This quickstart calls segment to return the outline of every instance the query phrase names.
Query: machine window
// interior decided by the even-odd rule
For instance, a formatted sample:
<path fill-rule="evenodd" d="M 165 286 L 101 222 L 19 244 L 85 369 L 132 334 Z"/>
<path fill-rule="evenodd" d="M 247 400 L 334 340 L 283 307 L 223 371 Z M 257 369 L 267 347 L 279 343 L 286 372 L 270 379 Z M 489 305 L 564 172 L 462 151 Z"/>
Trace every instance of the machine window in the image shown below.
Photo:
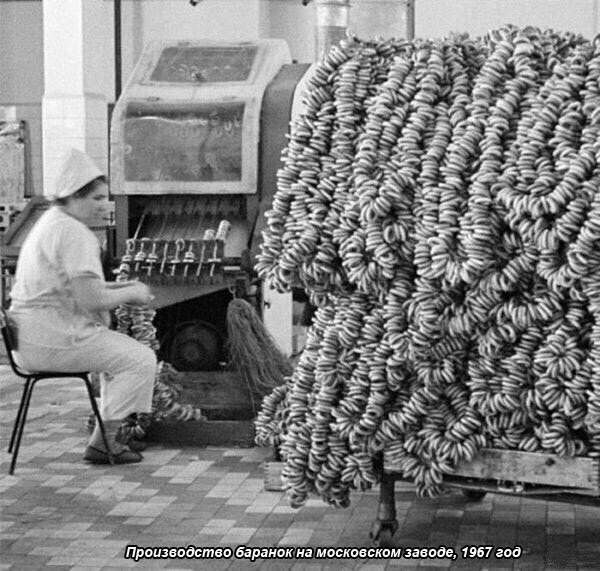
<path fill-rule="evenodd" d="M 128 104 L 124 125 L 125 153 L 125 181 L 177 181 L 186 182 L 241 181 L 242 171 L 242 128 L 245 108 L 244 103 L 195 105 L 193 109 L 179 108 L 159 108 L 143 104 Z"/>

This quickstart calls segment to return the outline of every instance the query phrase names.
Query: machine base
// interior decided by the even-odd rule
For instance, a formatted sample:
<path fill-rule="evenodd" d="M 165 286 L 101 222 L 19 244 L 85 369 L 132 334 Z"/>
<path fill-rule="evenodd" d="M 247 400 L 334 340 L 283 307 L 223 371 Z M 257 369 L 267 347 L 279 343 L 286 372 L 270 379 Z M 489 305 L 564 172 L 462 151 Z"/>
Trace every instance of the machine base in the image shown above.
<path fill-rule="evenodd" d="M 178 382 L 183 388 L 181 403 L 191 404 L 201 409 L 206 420 L 196 421 L 181 421 L 169 420 L 152 422 L 145 438 L 150 441 L 189 446 L 231 446 L 250 447 L 254 446 L 254 413 L 248 391 L 243 381 L 235 371 L 181 372 L 182 377 Z M 257 401 L 256 406 L 261 405 Z"/>
<path fill-rule="evenodd" d="M 167 422 L 153 422 L 146 435 L 146 439 L 153 442 L 173 444 L 184 446 L 228 446 L 249 448 L 254 446 L 254 422 L 246 420 L 218 420 L 209 421 Z"/>

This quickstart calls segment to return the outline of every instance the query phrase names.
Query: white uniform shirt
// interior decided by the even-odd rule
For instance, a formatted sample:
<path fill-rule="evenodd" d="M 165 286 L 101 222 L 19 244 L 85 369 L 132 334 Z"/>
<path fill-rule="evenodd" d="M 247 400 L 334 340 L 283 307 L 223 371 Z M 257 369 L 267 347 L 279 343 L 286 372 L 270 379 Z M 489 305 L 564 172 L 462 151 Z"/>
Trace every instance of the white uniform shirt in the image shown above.
<path fill-rule="evenodd" d="M 27 343 L 48 347 L 70 347 L 97 330 L 99 323 L 98 317 L 77 304 L 73 296 L 71 284 L 74 278 L 88 276 L 104 280 L 100 258 L 100 245 L 94 233 L 84 224 L 55 205 L 44 213 L 28 235 L 21 249 L 17 265 L 16 280 L 11 292 L 11 313 L 17 322 L 19 339 Z"/>

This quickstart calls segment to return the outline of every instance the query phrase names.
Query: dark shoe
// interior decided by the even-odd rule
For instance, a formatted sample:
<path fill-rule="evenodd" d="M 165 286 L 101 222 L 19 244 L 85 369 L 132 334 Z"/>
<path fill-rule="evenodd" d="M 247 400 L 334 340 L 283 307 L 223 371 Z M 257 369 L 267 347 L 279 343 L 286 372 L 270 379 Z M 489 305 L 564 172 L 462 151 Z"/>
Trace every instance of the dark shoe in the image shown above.
<path fill-rule="evenodd" d="M 131 451 L 137 452 L 141 452 L 147 449 L 147 444 L 144 442 L 140 440 L 134 439 L 130 439 L 127 443 L 127 445 Z"/>
<path fill-rule="evenodd" d="M 86 449 L 83 457 L 85 461 L 95 464 L 105 465 L 110 464 L 109 456 L 107 452 L 96 448 L 92 446 L 88 446 Z M 139 452 L 135 452 L 128 449 L 125 449 L 117 454 L 112 454 L 114 464 L 121 464 L 136 463 L 141 461 L 143 457 Z"/>

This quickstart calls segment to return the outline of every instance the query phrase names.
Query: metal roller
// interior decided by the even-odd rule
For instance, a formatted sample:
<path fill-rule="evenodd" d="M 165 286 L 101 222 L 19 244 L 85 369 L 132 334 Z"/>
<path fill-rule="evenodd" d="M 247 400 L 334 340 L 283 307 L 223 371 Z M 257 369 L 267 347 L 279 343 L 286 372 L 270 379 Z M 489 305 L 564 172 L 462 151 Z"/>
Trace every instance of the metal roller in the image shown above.
<path fill-rule="evenodd" d="M 180 255 L 185 249 L 185 240 L 179 238 L 175 240 L 175 254 L 171 261 L 171 265 L 170 276 L 174 276 L 176 269 L 177 265 L 181 263 L 182 259 L 181 260 Z"/>
<path fill-rule="evenodd" d="M 211 261 L 210 277 L 212 278 L 214 274 L 215 267 L 217 262 L 222 261 L 217 257 L 219 250 L 219 246 L 224 246 L 227 236 L 231 228 L 231 223 L 226 220 L 222 220 L 219 225 L 217 231 L 215 239 L 215 243 L 214 247 L 213 254 Z"/>
<path fill-rule="evenodd" d="M 163 249 L 163 254 L 161 262 L 160 271 L 160 275 L 164 275 L 166 263 L 167 263 L 168 254 L 169 246 L 170 245 L 169 241 L 165 241 L 165 243 Z"/>
<path fill-rule="evenodd" d="M 152 240 L 152 247 L 151 251 L 148 255 L 147 260 L 147 275 L 150 276 L 152 272 L 152 269 L 155 264 L 159 262 L 159 257 L 156 252 L 158 245 L 158 240 Z"/>
<path fill-rule="evenodd" d="M 188 249 L 185 253 L 183 260 L 184 265 L 183 274 L 183 278 L 185 279 L 188 273 L 190 264 L 195 263 L 196 259 L 196 255 L 194 249 L 194 245 L 195 241 L 190 239 Z"/>
<path fill-rule="evenodd" d="M 196 272 L 196 278 L 199 279 L 201 275 L 201 271 L 204 260 L 206 249 L 209 243 L 213 242 L 215 239 L 215 232 L 211 229 L 207 229 L 204 234 L 200 257 L 199 258 L 199 263 Z"/>
<path fill-rule="evenodd" d="M 152 241 L 148 238 L 145 237 L 140 240 L 140 247 L 134 258 L 135 262 L 136 262 L 134 271 L 137 273 L 139 272 L 141 264 L 147 259 L 148 254 L 145 249 L 148 244 Z"/>

